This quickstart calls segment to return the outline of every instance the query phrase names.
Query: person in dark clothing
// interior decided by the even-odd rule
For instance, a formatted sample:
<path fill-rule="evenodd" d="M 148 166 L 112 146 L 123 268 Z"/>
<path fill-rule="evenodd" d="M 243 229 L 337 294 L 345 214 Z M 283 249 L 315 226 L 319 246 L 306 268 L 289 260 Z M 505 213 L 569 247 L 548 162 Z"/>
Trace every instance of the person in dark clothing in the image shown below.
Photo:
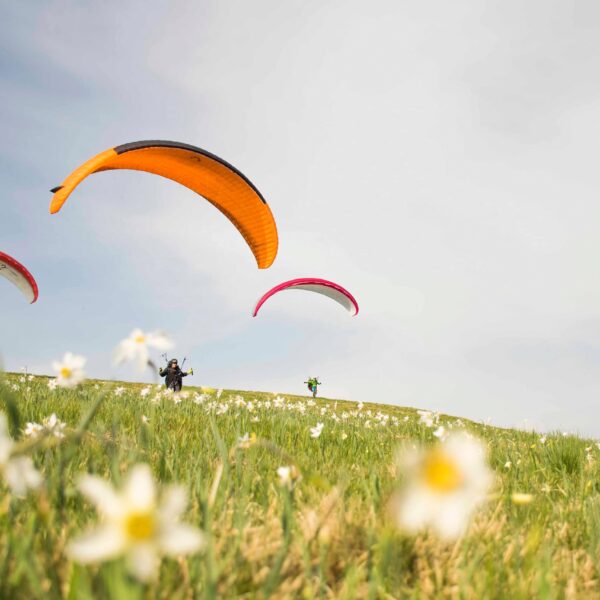
<path fill-rule="evenodd" d="M 177 359 L 171 359 L 165 369 L 161 368 L 159 370 L 160 377 L 165 377 L 165 384 L 168 389 L 178 392 L 182 389 L 182 378 L 188 375 L 193 374 L 192 370 L 185 372 L 179 367 Z"/>

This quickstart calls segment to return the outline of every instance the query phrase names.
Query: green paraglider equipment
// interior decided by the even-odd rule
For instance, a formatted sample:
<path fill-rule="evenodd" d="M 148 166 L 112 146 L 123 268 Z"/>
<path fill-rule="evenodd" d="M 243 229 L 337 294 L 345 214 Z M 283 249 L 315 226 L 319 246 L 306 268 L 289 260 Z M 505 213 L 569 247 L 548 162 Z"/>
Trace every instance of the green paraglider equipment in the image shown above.
<path fill-rule="evenodd" d="M 309 377 L 308 381 L 303 382 L 308 385 L 308 388 L 314 399 L 317 395 L 317 386 L 322 384 L 319 380 L 318 382 L 318 377 Z"/>

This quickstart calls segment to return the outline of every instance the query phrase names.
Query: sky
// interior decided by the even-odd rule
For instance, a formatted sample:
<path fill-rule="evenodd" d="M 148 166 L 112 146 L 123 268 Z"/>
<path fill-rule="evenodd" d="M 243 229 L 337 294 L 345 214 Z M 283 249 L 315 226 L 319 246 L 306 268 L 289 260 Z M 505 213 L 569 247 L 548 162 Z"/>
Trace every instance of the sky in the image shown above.
<path fill-rule="evenodd" d="M 177 344 L 173 353 L 194 367 L 194 385 L 303 394 L 308 375 L 320 376 L 322 396 L 386 403 L 434 410 L 500 425 L 575 432 L 600 437 L 600 205 L 598 201 L 600 137 L 600 5 L 592 1 L 352 1 L 240 0 L 162 1 L 0 0 L 0 249 L 24 263 L 38 279 L 41 299 L 30 307 L 7 281 L 0 280 L 0 349 L 6 369 L 51 374 L 51 364 L 68 350 L 87 357 L 90 377 L 153 381 L 150 371 L 141 376 L 111 363 L 114 346 L 135 328 L 167 331 Z M 58 215 L 49 215 L 50 193 L 74 168 L 98 152 L 123 143 L 147 139 L 175 140 L 199 146 L 224 158 L 251 178 L 274 212 L 280 239 L 279 255 L 270 270 L 259 270 L 238 231 L 210 204 L 176 183 L 143 173 L 120 171 L 97 174 L 84 181 Z M 249 315 L 258 296 L 283 280 L 308 276 L 323 277 L 347 286 L 361 305 L 356 319 L 330 300 L 300 291 L 272 298 L 255 320 Z"/>

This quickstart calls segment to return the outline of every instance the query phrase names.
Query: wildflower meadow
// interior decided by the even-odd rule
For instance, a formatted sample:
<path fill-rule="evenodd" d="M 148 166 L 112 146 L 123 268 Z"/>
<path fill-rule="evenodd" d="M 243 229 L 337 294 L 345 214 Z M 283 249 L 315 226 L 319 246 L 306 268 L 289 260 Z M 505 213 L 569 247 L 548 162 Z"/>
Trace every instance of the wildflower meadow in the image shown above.
<path fill-rule="evenodd" d="M 570 435 L 507 430 L 422 410 L 261 392 L 191 388 L 175 395 L 160 386 L 84 380 L 84 358 L 71 355 L 55 365 L 58 379 L 21 373 L 4 374 L 0 387 L 0 586 L 2 598 L 520 598 L 598 598 L 600 534 L 600 449 L 595 442 Z"/>

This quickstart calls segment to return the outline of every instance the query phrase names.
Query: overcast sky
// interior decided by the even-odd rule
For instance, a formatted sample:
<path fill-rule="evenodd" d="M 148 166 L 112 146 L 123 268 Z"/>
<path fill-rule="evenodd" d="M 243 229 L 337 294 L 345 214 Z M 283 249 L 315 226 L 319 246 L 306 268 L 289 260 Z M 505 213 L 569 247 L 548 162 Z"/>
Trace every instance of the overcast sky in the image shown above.
<path fill-rule="evenodd" d="M 600 5 L 593 1 L 286 1 L 0 1 L 0 179 L 1 187 L 0 248 L 25 263 L 39 280 L 40 300 L 30 307 L 7 281 L 0 281 L 0 348 L 7 369 L 49 373 L 51 362 L 68 350 L 87 356 L 90 376 L 135 378 L 128 369 L 111 367 L 111 350 L 134 328 L 167 330 L 196 370 L 193 384 L 304 394 L 304 379 L 319 374 L 325 396 L 428 408 L 497 424 L 575 431 L 600 437 L 600 203 L 598 199 L 600 140 Z M 118 171 L 94 175 L 81 184 L 59 215 L 49 215 L 50 192 L 80 163 L 108 147 L 142 139 L 171 139 L 197 145 L 223 157 L 249 176 L 269 202 L 279 227 L 280 249 L 274 267 L 260 272 L 241 236 L 217 210 L 192 192 L 172 182 L 141 173 Z M 282 280 L 304 276 L 324 277 L 341 283 L 356 296 L 362 312 L 354 319 L 332 301 L 297 291 L 272 298 L 255 320 L 249 316 L 255 300 Z"/>

